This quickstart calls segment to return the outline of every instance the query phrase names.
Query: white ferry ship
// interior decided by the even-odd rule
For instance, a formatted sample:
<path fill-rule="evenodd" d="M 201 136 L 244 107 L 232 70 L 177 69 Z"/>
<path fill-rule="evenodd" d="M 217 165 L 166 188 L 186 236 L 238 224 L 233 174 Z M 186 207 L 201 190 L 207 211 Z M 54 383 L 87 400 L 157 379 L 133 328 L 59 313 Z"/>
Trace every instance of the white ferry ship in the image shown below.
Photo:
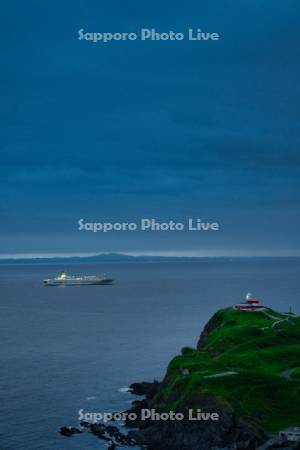
<path fill-rule="evenodd" d="M 63 285 L 67 286 L 74 285 L 105 285 L 112 284 L 113 280 L 109 278 L 104 274 L 100 275 L 69 275 L 65 272 L 63 272 L 55 278 L 44 279 L 43 281 L 45 286 L 58 286 Z"/>

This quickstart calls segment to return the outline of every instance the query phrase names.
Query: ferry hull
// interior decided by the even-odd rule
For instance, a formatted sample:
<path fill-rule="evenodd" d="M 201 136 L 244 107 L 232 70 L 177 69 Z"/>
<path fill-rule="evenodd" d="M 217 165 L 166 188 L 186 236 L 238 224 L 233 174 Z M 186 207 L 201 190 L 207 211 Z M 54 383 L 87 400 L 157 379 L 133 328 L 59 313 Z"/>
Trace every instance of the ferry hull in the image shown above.
<path fill-rule="evenodd" d="M 113 279 L 107 279 L 103 280 L 93 280 L 95 281 L 87 280 L 44 280 L 44 285 L 47 286 L 65 286 L 86 285 L 109 285 L 113 283 Z"/>

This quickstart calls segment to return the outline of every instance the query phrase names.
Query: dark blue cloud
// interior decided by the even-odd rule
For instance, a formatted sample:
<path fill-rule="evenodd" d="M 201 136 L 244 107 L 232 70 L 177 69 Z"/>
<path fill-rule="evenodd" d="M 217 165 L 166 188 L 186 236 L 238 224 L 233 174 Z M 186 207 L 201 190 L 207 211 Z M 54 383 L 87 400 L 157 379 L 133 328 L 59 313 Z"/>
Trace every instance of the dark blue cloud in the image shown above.
<path fill-rule="evenodd" d="M 26 3 L 14 0 L 2 7 L 1 41 L 2 69 L 0 76 L 0 141 L 1 225 L 3 251 L 47 251 L 55 247 L 64 251 L 115 250 L 203 250 L 217 252 L 251 251 L 281 253 L 296 252 L 299 246 L 299 144 L 299 62 L 298 55 L 300 5 L 291 0 L 284 3 L 272 0 L 259 4 L 222 0 L 216 4 L 193 2 L 184 5 L 179 1 L 145 4 L 135 1 L 110 3 L 95 1 L 31 1 Z M 129 235 L 105 237 L 78 236 L 75 223 L 82 215 L 96 219 L 132 220 L 149 214 L 154 217 L 184 218 L 188 215 L 217 219 L 225 225 L 218 236 L 199 239 L 194 236 L 168 237 Z M 160 31 L 185 31 L 190 27 L 219 32 L 223 38 L 218 43 L 168 42 L 113 42 L 105 45 L 78 41 L 76 32 L 81 28 L 90 31 L 137 31 L 143 27 L 153 27 Z"/>

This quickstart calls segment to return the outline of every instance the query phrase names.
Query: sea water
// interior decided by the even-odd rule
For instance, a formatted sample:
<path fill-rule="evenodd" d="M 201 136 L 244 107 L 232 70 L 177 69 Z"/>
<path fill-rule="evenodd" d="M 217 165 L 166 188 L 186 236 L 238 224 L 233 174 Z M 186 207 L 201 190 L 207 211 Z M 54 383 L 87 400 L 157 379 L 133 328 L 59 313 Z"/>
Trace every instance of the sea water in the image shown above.
<path fill-rule="evenodd" d="M 221 260 L 213 259 L 209 261 L 187 262 L 120 263 L 72 265 L 0 265 L 0 332 L 1 340 L 0 393 L 0 450 L 71 450 L 105 449 L 104 442 L 88 433 L 67 438 L 58 433 L 60 425 L 78 425 L 79 410 L 102 413 L 127 410 L 132 399 L 126 388 L 132 382 L 163 378 L 169 360 L 185 346 L 195 346 L 202 328 L 216 310 L 243 300 L 249 290 L 265 304 L 278 310 L 300 312 L 299 287 L 300 259 L 277 259 Z M 115 279 L 115 284 L 110 286 L 81 286 L 57 287 L 43 286 L 42 279 L 52 277 L 63 270 L 73 273 L 95 274 L 103 272 Z"/>

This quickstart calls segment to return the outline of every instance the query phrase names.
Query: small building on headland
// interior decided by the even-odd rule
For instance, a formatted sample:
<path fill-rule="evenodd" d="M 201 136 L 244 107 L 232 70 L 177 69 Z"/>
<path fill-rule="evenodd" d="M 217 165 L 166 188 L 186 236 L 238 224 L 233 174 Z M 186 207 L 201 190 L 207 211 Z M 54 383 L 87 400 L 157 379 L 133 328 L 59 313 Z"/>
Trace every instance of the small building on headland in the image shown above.
<path fill-rule="evenodd" d="M 246 311 L 262 311 L 266 309 L 266 307 L 257 299 L 253 297 L 251 293 L 248 293 L 246 296 L 245 301 L 234 305 L 233 308 L 237 310 Z"/>
<path fill-rule="evenodd" d="M 279 438 L 280 442 L 287 442 L 285 441 L 294 442 L 300 442 L 300 427 L 290 427 L 279 431 Z"/>

